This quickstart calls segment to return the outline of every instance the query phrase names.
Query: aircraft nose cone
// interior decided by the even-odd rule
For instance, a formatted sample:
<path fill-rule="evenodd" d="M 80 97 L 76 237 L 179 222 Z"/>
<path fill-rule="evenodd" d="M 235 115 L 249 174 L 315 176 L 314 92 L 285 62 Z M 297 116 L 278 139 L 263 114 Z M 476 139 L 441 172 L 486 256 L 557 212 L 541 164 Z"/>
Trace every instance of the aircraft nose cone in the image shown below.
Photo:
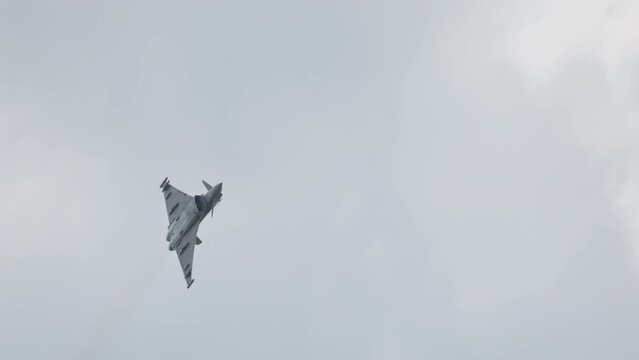
<path fill-rule="evenodd" d="M 222 196 L 222 182 L 218 183 L 215 188 L 216 191 L 215 191 L 217 198 L 218 201 L 220 201 Z"/>
<path fill-rule="evenodd" d="M 212 206 L 214 205 L 217 200 L 218 202 L 221 196 L 222 187 L 222 183 L 220 183 L 211 188 L 211 189 L 207 195 L 207 199 L 211 205 Z"/>

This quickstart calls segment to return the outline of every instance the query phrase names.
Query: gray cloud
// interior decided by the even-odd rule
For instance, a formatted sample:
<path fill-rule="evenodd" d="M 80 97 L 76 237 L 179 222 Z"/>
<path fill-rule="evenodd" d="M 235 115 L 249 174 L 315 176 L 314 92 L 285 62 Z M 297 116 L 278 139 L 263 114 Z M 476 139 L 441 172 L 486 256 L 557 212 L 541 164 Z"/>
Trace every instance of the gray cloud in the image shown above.
<path fill-rule="evenodd" d="M 498 2 L 314 3 L 279 1 L 270 3 L 96 4 L 69 2 L 46 5 L 27 2 L 4 4 L 0 15 L 0 89 L 0 221 L 5 248 L 0 254 L 3 294 L 0 298 L 0 354 L 12 358 L 172 358 L 176 357 L 402 359 L 634 358 L 638 292 L 630 230 L 634 209 L 631 160 L 635 142 L 629 120 L 605 122 L 605 118 L 624 119 L 633 111 L 633 85 L 620 81 L 634 51 L 599 54 L 589 23 L 603 17 L 604 1 L 589 3 L 576 35 L 566 30 L 571 3 L 525 3 L 514 9 Z M 225 198 L 214 217 L 200 228 L 203 245 L 195 257 L 195 286 L 186 291 L 173 255 L 166 250 L 164 210 L 157 185 L 165 175 L 189 194 L 204 191 L 198 180 L 225 181 Z M 632 46 L 620 30 L 636 12 L 626 11 L 623 19 L 608 20 L 607 37 Z M 558 40 L 545 47 L 546 28 L 558 31 Z"/>

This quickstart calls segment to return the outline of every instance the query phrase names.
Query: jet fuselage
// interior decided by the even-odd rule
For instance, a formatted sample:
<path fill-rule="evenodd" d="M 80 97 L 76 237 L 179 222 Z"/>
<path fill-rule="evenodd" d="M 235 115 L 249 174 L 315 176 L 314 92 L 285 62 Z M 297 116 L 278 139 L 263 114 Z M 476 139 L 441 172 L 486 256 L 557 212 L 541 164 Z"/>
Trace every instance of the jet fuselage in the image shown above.
<path fill-rule="evenodd" d="M 193 197 L 185 207 L 184 209 L 169 225 L 166 239 L 169 243 L 169 250 L 172 251 L 176 249 L 185 235 L 195 224 L 199 224 L 210 211 L 212 211 L 216 204 L 220 201 L 222 184 L 220 183 L 212 188 L 204 194 Z"/>

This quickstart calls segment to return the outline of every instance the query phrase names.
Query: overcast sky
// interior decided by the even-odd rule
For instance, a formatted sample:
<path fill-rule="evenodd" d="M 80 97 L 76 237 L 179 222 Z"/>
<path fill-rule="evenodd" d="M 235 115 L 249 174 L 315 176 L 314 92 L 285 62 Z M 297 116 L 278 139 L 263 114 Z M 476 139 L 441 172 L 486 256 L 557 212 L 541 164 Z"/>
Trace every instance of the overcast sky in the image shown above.
<path fill-rule="evenodd" d="M 0 358 L 13 359 L 562 359 L 639 359 L 639 2 L 633 0 L 355 1 L 24 1 L 0 0 Z M 177 188 L 194 195 L 205 191 L 200 181 L 224 182 L 224 200 L 201 226 L 194 265 L 195 284 L 187 292 L 175 254 L 167 251 L 165 206 L 158 186 L 166 175 Z"/>

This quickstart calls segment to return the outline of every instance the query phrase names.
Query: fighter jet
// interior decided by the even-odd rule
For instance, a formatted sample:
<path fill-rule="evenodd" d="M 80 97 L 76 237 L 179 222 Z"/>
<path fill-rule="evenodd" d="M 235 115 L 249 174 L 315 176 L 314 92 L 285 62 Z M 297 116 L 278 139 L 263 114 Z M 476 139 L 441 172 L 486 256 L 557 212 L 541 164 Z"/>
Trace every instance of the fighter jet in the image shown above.
<path fill-rule="evenodd" d="M 210 211 L 212 216 L 213 208 L 221 201 L 222 195 L 222 182 L 213 187 L 206 182 L 202 181 L 208 192 L 201 195 L 191 196 L 183 192 L 169 184 L 168 178 L 165 178 L 160 186 L 164 195 L 169 222 L 166 240 L 170 243 L 168 247 L 170 251 L 176 251 L 187 285 L 187 289 L 193 284 L 194 280 L 191 276 L 195 245 L 199 245 L 203 242 L 197 237 L 197 233 L 200 223 Z"/>

